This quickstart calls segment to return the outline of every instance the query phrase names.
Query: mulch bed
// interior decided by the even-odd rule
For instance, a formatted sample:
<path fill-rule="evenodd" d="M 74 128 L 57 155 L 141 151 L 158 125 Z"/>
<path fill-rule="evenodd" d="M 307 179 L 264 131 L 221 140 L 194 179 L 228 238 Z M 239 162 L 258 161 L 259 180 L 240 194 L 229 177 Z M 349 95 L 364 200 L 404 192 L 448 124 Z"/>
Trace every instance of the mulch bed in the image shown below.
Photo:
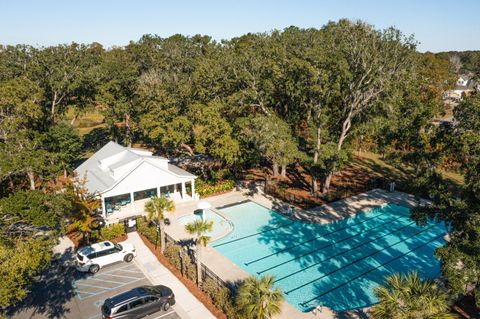
<path fill-rule="evenodd" d="M 301 165 L 297 164 L 287 169 L 287 174 L 286 178 L 272 178 L 270 183 L 275 190 L 283 189 L 285 196 L 280 199 L 306 209 L 325 204 L 329 202 L 361 193 L 368 190 L 369 182 L 373 176 L 354 164 L 344 167 L 342 171 L 333 176 L 329 193 L 330 196 L 323 196 L 319 193 L 313 196 L 311 192 L 311 185 L 312 181 L 311 176 Z M 265 181 L 273 175 L 271 168 L 266 167 L 251 169 L 245 172 L 244 177 L 245 181 Z M 321 184 L 318 183 L 320 189 Z"/>
<path fill-rule="evenodd" d="M 197 299 L 218 319 L 227 319 L 226 315 L 214 305 L 211 299 L 193 282 L 187 278 L 183 277 L 180 271 L 172 265 L 168 259 L 163 255 L 161 253 L 159 249 L 155 249 L 155 247 L 146 237 L 141 234 L 139 234 L 141 238 L 144 243 L 156 257 L 160 263 L 164 266 L 178 278 Z"/>
<path fill-rule="evenodd" d="M 75 248 L 76 248 L 88 245 L 85 243 L 83 238 L 81 234 L 78 232 L 72 232 L 65 235 L 73 242 Z M 128 235 L 127 234 L 123 234 L 121 237 L 115 238 L 111 240 L 110 241 L 114 243 L 119 243 L 124 241 L 128 239 Z"/>
<path fill-rule="evenodd" d="M 202 195 L 199 197 L 203 198 L 206 198 L 220 195 L 232 192 L 233 188 L 232 189 L 224 191 L 212 193 L 207 195 Z"/>

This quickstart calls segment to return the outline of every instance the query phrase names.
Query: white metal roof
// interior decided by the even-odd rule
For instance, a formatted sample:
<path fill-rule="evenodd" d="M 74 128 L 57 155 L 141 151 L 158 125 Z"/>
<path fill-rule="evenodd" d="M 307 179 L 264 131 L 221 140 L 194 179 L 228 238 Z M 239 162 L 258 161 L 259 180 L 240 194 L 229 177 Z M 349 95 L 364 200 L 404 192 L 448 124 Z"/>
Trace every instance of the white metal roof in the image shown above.
<path fill-rule="evenodd" d="M 151 151 L 142 149 L 128 148 L 111 141 L 104 146 L 87 160 L 78 167 L 75 171 L 80 178 L 86 178 L 86 187 L 90 193 L 102 193 L 112 188 L 140 165 L 145 162 L 152 164 L 154 168 L 161 170 L 169 174 L 179 177 L 195 178 L 194 175 L 176 166 L 169 164 L 167 158 L 153 156 Z M 148 175 L 144 178 L 148 179 Z"/>

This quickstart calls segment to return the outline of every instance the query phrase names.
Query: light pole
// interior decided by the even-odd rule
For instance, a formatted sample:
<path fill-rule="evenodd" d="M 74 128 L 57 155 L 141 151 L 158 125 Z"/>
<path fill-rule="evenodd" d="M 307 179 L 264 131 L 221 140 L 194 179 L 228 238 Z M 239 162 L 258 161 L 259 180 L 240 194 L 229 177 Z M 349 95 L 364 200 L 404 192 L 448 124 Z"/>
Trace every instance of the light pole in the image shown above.
<path fill-rule="evenodd" d="M 156 227 L 155 230 L 156 228 L 156 233 L 155 246 L 155 250 L 157 250 L 158 244 L 158 240 L 160 228 L 160 226 L 156 218 L 152 221 L 153 223 Z"/>

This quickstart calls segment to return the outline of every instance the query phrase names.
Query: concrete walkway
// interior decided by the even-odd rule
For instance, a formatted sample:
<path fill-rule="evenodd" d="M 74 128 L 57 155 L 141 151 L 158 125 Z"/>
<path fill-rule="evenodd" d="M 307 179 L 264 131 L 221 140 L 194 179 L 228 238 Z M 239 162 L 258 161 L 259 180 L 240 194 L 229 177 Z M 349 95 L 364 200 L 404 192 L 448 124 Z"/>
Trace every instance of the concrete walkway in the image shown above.
<path fill-rule="evenodd" d="M 160 263 L 155 256 L 144 243 L 137 232 L 128 233 L 128 238 L 127 242 L 134 244 L 137 252 L 137 256 L 134 260 L 138 267 L 153 284 L 162 284 L 171 288 L 174 292 L 177 303 L 174 307 L 179 316 L 183 319 L 195 319 L 199 318 L 206 319 L 212 319 L 216 318 L 200 301 L 193 296 L 186 287 L 182 284 L 178 278 L 174 276 L 171 272 Z"/>

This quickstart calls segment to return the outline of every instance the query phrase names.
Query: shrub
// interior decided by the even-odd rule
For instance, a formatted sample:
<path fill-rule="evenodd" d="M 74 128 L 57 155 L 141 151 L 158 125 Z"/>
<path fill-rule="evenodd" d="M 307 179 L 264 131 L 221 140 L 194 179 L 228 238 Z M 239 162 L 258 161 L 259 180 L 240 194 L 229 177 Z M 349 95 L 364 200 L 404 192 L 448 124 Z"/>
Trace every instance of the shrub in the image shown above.
<path fill-rule="evenodd" d="M 184 254 L 183 257 L 184 275 L 188 278 L 194 282 L 197 282 L 197 272 L 195 262 L 194 264 L 191 258 L 188 254 Z"/>
<path fill-rule="evenodd" d="M 105 240 L 110 240 L 121 237 L 125 232 L 125 228 L 123 224 L 114 224 L 109 226 L 108 226 L 101 229 L 100 234 L 102 239 Z"/>
<path fill-rule="evenodd" d="M 200 179 L 196 179 L 196 192 L 201 196 L 206 196 L 218 193 L 229 191 L 235 188 L 235 181 L 233 180 L 226 180 L 220 181 L 216 183 L 212 183 L 206 182 Z"/>
<path fill-rule="evenodd" d="M 164 253 L 165 257 L 169 260 L 171 264 L 175 266 L 175 268 L 179 269 L 180 271 L 181 265 L 181 260 L 179 254 L 180 248 L 181 250 L 180 246 L 174 244 L 168 243 L 167 242 Z"/>
<path fill-rule="evenodd" d="M 206 278 L 202 285 L 202 289 L 212 300 L 214 304 L 226 314 L 227 318 L 236 318 L 235 306 L 233 302 L 234 298 L 232 298 L 232 293 L 229 288 L 221 286 L 214 280 L 210 278 Z"/>
<path fill-rule="evenodd" d="M 151 243 L 155 244 L 155 242 L 157 238 L 157 234 L 156 227 L 147 220 L 144 218 L 138 218 L 137 221 L 137 231 L 141 234 L 145 236 Z M 158 243 L 159 245 L 160 243 L 160 239 Z"/>

